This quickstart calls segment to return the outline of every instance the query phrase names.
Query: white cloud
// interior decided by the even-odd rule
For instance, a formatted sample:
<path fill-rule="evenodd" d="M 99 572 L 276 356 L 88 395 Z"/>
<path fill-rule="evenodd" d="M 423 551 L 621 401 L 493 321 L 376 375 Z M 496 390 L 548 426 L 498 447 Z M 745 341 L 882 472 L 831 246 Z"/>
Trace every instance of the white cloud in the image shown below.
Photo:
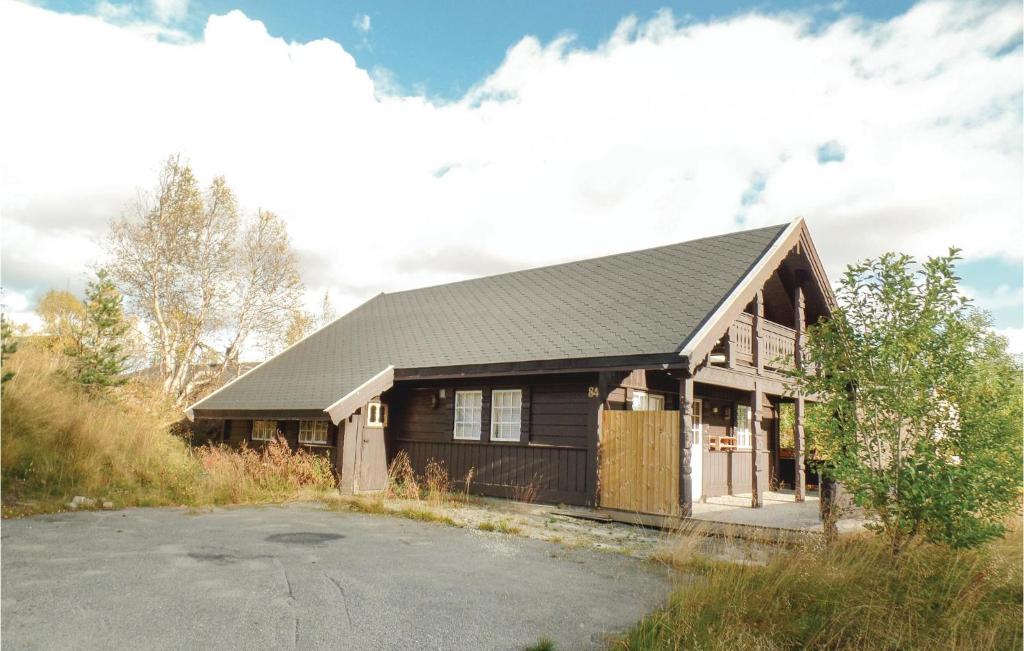
<path fill-rule="evenodd" d="M 124 4 L 116 4 L 107 0 L 101 0 L 95 4 L 95 12 L 97 16 L 109 22 L 118 22 L 127 20 L 133 17 L 135 12 L 132 5 Z"/>
<path fill-rule="evenodd" d="M 353 27 L 359 31 L 365 33 L 369 32 L 371 29 L 371 17 L 366 14 L 357 14 L 353 20 Z"/>
<path fill-rule="evenodd" d="M 1017 355 L 1024 355 L 1024 328 L 1004 328 L 1000 329 L 996 329 L 996 333 L 1006 338 L 1008 342 L 1007 350 L 1011 353 Z"/>
<path fill-rule="evenodd" d="M 189 0 L 150 0 L 151 9 L 155 18 L 162 23 L 180 22 L 187 16 L 189 5 Z"/>
<path fill-rule="evenodd" d="M 578 48 L 568 36 L 545 45 L 528 36 L 510 48 L 502 65 L 459 101 L 444 103 L 382 87 L 341 45 L 328 40 L 292 44 L 269 35 L 263 24 L 238 12 L 210 17 L 202 38 L 173 45 L 135 26 L 122 28 L 90 17 L 64 15 L 17 3 L 0 3 L 0 59 L 24 63 L 0 68 L 0 84 L 9 95 L 30 100 L 0 103 L 0 209 L 3 215 L 3 271 L 27 297 L 59 282 L 59 271 L 77 283 L 106 224 L 141 187 L 151 184 L 160 159 L 174 151 L 185 152 L 202 178 L 224 172 L 246 206 L 271 208 L 286 218 L 303 260 L 312 308 L 328 286 L 341 312 L 375 293 L 451 280 L 498 266 L 521 267 L 673 242 L 735 229 L 738 215 L 751 227 L 805 215 L 832 276 L 847 262 L 894 248 L 925 256 L 957 244 L 967 256 L 1022 256 L 1021 48 L 1004 51 L 1020 39 L 1021 9 L 1017 4 L 930 2 L 885 24 L 847 18 L 814 30 L 802 16 L 740 15 L 727 20 L 679 25 L 667 11 L 647 23 L 628 18 L 599 48 Z M 842 159 L 819 163 L 820 148 L 842 153 Z"/>

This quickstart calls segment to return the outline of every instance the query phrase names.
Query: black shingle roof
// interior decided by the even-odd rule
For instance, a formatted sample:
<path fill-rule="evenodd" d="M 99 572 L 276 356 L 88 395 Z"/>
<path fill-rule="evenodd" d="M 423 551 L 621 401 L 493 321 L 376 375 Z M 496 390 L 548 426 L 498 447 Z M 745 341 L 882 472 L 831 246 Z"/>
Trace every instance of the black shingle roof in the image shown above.
<path fill-rule="evenodd" d="M 676 353 L 769 248 L 788 225 L 779 225 L 649 249 L 377 296 L 195 405 L 200 410 L 279 410 L 324 409 L 388 366 L 403 369 L 459 365 Z"/>

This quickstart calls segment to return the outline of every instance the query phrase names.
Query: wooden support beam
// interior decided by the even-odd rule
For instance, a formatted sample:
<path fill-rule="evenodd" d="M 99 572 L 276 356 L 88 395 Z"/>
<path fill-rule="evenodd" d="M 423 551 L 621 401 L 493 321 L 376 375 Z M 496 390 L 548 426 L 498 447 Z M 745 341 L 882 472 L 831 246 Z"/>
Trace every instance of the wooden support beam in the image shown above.
<path fill-rule="evenodd" d="M 798 503 L 804 501 L 806 492 L 805 459 L 806 450 L 804 426 L 804 398 L 803 394 L 797 394 L 794 406 L 794 428 L 795 498 Z M 794 319 L 795 326 L 794 359 L 795 368 L 801 369 L 803 364 L 803 351 L 806 323 L 805 298 L 803 289 L 805 282 L 805 274 L 798 270 L 793 291 Z"/>
<path fill-rule="evenodd" d="M 778 398 L 771 399 L 772 417 L 772 426 L 770 447 L 771 451 L 772 472 L 769 481 L 769 485 L 779 486 L 781 472 L 780 455 L 780 439 L 781 431 L 780 424 L 781 418 L 780 407 L 781 403 Z"/>
<path fill-rule="evenodd" d="M 680 458 L 679 487 L 680 513 L 682 517 L 689 517 L 692 513 L 693 496 L 692 483 L 692 467 L 691 463 L 692 457 L 691 447 L 693 442 L 693 419 L 694 379 L 688 375 L 684 375 L 680 381 Z"/>
<path fill-rule="evenodd" d="M 603 411 L 608 407 L 608 395 L 616 383 L 613 372 L 602 371 L 597 374 L 597 395 L 590 398 L 590 405 L 588 411 L 588 431 L 586 480 L 585 489 L 587 497 L 587 504 L 595 508 L 600 505 L 600 494 L 599 459 L 602 436 L 601 428 Z"/>
<path fill-rule="evenodd" d="M 805 461 L 804 418 L 805 401 L 803 395 L 798 395 L 795 400 L 794 407 L 794 452 L 795 474 L 795 498 L 797 502 L 805 501 L 806 487 Z"/>
<path fill-rule="evenodd" d="M 752 353 L 754 365 L 758 375 L 763 374 L 764 363 L 764 359 L 762 347 L 762 323 L 764 319 L 764 306 L 763 289 L 759 289 L 755 295 L 752 334 Z"/>
<path fill-rule="evenodd" d="M 766 437 L 761 423 L 762 419 L 761 413 L 763 397 L 760 382 L 755 380 L 754 389 L 750 394 L 751 416 L 750 420 L 751 436 L 752 499 L 751 506 L 755 508 L 761 507 L 763 503 L 763 492 L 767 487 L 767 474 L 768 454 Z"/>

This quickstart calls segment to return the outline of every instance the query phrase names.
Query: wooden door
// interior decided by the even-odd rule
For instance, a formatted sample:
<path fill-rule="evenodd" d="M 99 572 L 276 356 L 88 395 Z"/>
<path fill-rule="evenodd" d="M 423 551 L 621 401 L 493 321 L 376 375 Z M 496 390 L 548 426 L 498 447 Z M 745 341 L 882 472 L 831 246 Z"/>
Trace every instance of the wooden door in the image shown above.
<path fill-rule="evenodd" d="M 602 415 L 599 467 L 600 507 L 640 513 L 678 516 L 680 512 L 679 497 L 679 411 L 619 411 L 605 410 Z"/>
<path fill-rule="evenodd" d="M 382 427 L 367 426 L 367 409 L 365 405 L 359 411 L 351 415 L 344 421 L 343 434 L 341 492 L 346 494 L 385 490 L 387 483 L 387 463 L 384 432 Z"/>
<path fill-rule="evenodd" d="M 377 491 L 384 490 L 387 485 L 387 463 L 383 428 L 366 427 L 362 428 L 358 468 L 358 491 Z"/>

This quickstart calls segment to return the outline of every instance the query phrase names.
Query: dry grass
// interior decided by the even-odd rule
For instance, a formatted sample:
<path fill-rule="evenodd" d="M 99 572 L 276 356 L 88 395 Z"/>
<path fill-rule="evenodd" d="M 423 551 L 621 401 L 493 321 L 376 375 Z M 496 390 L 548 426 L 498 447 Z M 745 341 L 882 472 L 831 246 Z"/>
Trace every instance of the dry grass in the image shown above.
<path fill-rule="evenodd" d="M 197 448 L 194 453 L 202 468 L 199 485 L 201 500 L 210 503 L 237 503 L 251 501 L 257 496 L 262 500 L 275 500 L 285 499 L 305 488 L 328 489 L 334 486 L 333 471 L 329 459 L 311 454 L 301 449 L 292 451 L 284 439 L 280 438 L 257 450 L 243 445 L 240 451 L 221 446 L 208 446 Z"/>
<path fill-rule="evenodd" d="M 959 551 L 928 544 L 917 544 L 895 559 L 882 541 L 867 535 L 844 537 L 831 546 L 808 543 L 793 546 L 752 544 L 744 557 L 724 560 L 716 554 L 715 543 L 687 533 L 662 559 L 693 578 L 680 584 L 668 607 L 643 619 L 616 646 L 623 649 L 734 648 L 781 649 L 803 648 L 912 649 L 1020 649 L 1022 645 L 1021 531 L 1017 528 L 1006 538 L 980 550 Z"/>
<path fill-rule="evenodd" d="M 330 510 L 382 515 L 390 515 L 423 522 L 431 522 L 454 526 L 460 526 L 451 517 L 415 503 L 410 504 L 406 502 L 389 503 L 383 494 L 346 496 L 333 493 L 320 496 L 320 501 Z"/>
<path fill-rule="evenodd" d="M 1 444 L 4 515 L 60 510 L 74 494 L 112 501 L 116 506 L 191 505 L 278 501 L 292 497 L 300 489 L 325 489 L 335 484 L 328 461 L 302 452 L 292 453 L 283 445 L 270 445 L 263 451 L 210 448 L 191 449 L 184 441 L 170 433 L 171 425 L 180 418 L 180 412 L 140 386 L 130 385 L 117 392 L 88 393 L 64 380 L 66 359 L 37 347 L 23 346 L 4 366 L 17 374 L 3 387 Z"/>
<path fill-rule="evenodd" d="M 461 490 L 456 488 L 456 482 L 452 481 L 443 463 L 432 459 L 428 460 L 423 477 L 417 476 L 406 451 L 401 450 L 389 465 L 387 486 L 385 490 L 385 497 L 403 500 L 422 501 L 433 507 L 447 507 L 466 503 L 469 499 L 469 490 L 476 471 L 471 468 L 460 482 L 462 485 Z"/>
<path fill-rule="evenodd" d="M 505 518 L 497 521 L 488 521 L 482 522 L 477 526 L 480 531 L 495 532 L 511 535 L 518 535 L 522 533 L 522 528 L 513 524 Z"/>

